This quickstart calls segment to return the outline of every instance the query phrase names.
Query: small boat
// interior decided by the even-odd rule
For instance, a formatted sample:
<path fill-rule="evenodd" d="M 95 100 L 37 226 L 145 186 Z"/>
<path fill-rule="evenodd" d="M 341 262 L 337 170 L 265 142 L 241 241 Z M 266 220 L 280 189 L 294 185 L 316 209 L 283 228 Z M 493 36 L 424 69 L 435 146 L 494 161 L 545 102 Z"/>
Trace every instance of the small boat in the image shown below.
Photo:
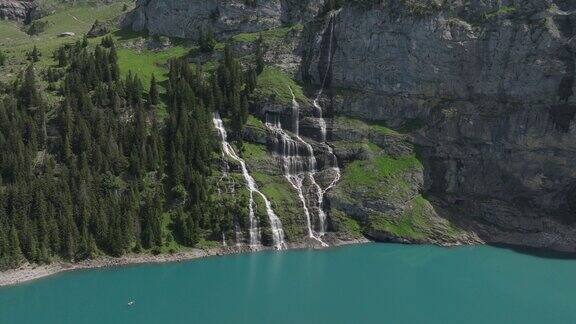
<path fill-rule="evenodd" d="M 129 306 L 133 306 L 135 303 L 135 301 L 131 300 L 133 301 L 130 301 L 126 304 Z"/>

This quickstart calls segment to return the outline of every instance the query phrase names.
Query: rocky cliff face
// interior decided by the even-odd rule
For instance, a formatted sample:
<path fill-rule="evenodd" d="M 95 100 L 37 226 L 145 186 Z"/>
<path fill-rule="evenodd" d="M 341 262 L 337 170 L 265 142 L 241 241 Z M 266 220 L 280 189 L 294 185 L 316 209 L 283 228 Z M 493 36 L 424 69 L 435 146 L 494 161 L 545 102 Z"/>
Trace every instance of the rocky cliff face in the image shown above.
<path fill-rule="evenodd" d="M 153 35 L 164 35 L 185 38 L 197 38 L 202 31 L 210 31 L 223 36 L 237 33 L 261 31 L 289 23 L 311 18 L 318 10 L 321 0 L 275 0 L 257 1 L 252 5 L 242 0 L 221 1 L 217 0 L 138 0 L 136 9 L 124 20 L 124 25 L 132 28 L 137 31 L 146 31 Z"/>
<path fill-rule="evenodd" d="M 23 21 L 27 19 L 31 11 L 34 7 L 33 0 L 0 0 L 0 19 L 4 20 L 8 20 Z"/>
<path fill-rule="evenodd" d="M 346 2 L 343 7 L 328 13 L 320 13 L 321 1 L 259 1 L 255 7 L 246 6 L 244 1 L 210 1 L 151 0 L 139 2 L 139 6 L 126 20 L 126 25 L 155 34 L 194 38 L 200 29 L 209 28 L 221 35 L 257 31 L 295 22 L 303 22 L 305 31 L 295 36 L 300 44 L 291 48 L 289 70 L 297 63 L 301 65 L 297 78 L 318 87 L 325 83 L 327 109 L 336 115 L 375 121 L 405 132 L 411 148 L 404 144 L 388 146 L 389 136 L 378 139 L 386 155 L 408 156 L 414 152 L 422 164 L 403 173 L 410 181 L 406 195 L 372 197 L 363 203 L 349 200 L 350 195 L 361 198 L 364 188 L 345 192 L 342 186 L 332 193 L 333 219 L 342 211 L 362 222 L 376 214 L 386 218 L 396 215 L 417 214 L 421 227 L 431 223 L 431 230 L 417 233 L 426 242 L 436 242 L 435 228 L 446 233 L 448 226 L 442 219 L 448 220 L 488 242 L 515 244 L 576 252 L 576 100 L 575 93 L 576 53 L 576 3 L 568 0 L 356 0 Z M 377 158 L 379 153 L 364 149 L 336 146 L 345 142 L 356 145 L 362 141 L 349 138 L 354 132 L 335 119 L 331 128 L 336 152 L 344 160 Z M 369 228 L 370 235 L 380 239 L 390 239 L 385 220 L 379 228 Z M 476 237 L 454 231 L 448 241 L 479 241 Z M 368 131 L 361 139 L 373 139 L 374 135 Z M 273 61 L 278 65 L 285 67 L 284 61 Z M 418 194 L 423 194 L 429 202 L 424 202 Z M 313 118 L 309 128 L 315 128 Z"/>
<path fill-rule="evenodd" d="M 456 1 L 420 7 L 420 11 L 411 13 L 411 7 L 393 2 L 366 1 L 361 4 L 349 4 L 325 24 L 333 23 L 335 48 L 331 68 L 331 87 L 343 89 L 334 107 L 337 113 L 368 119 L 384 121 L 390 126 L 411 128 L 412 141 L 417 145 L 426 175 L 425 191 L 433 198 L 438 209 L 444 209 L 460 224 L 476 232 L 487 241 L 518 244 L 572 251 L 576 251 L 576 238 L 573 224 L 576 220 L 576 127 L 573 120 L 576 110 L 575 84 L 576 4 L 566 1 L 509 1 L 506 6 L 497 6 L 495 1 Z M 301 75 L 320 85 L 322 72 L 326 70 L 326 51 L 321 43 L 317 45 Z"/>

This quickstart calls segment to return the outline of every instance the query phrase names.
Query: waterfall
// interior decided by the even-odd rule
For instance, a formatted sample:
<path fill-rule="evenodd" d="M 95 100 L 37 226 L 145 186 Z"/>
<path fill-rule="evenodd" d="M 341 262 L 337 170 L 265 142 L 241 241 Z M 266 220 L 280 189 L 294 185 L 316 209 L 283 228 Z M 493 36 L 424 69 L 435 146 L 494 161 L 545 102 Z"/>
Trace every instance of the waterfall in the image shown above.
<path fill-rule="evenodd" d="M 327 190 L 323 190 L 316 180 L 315 175 L 317 171 L 317 165 L 314 153 L 312 146 L 301 138 L 299 134 L 299 129 L 298 125 L 299 117 L 299 105 L 296 99 L 292 89 L 290 88 L 292 98 L 293 114 L 295 111 L 296 136 L 297 140 L 301 142 L 306 148 L 308 153 L 311 158 L 311 171 L 309 174 L 309 178 L 316 191 L 318 207 L 319 231 L 318 231 L 320 238 L 325 234 L 327 227 L 327 222 L 326 224 L 327 217 L 325 212 L 323 208 L 324 200 L 324 195 Z"/>
<path fill-rule="evenodd" d="M 329 74 L 330 68 L 332 64 L 333 39 L 334 33 L 334 13 L 330 12 L 330 30 L 328 44 L 328 53 L 327 62 L 324 74 L 321 81 L 321 86 L 319 91 L 313 101 L 313 106 L 317 109 L 318 118 L 321 134 L 321 142 L 325 143 L 327 140 L 327 127 L 326 122 L 323 117 L 323 112 L 322 108 L 318 103 L 321 96 L 325 87 L 326 82 Z M 320 64 L 321 51 L 320 49 L 319 64 Z M 326 33 L 324 31 L 323 35 Z"/>
<path fill-rule="evenodd" d="M 336 172 L 336 177 L 326 189 L 322 189 L 316 180 L 315 176 L 317 171 L 317 163 L 312 146 L 299 136 L 299 105 L 291 88 L 292 100 L 293 128 L 295 132 L 294 139 L 283 129 L 279 118 L 272 120 L 268 114 L 266 117 L 266 125 L 276 136 L 277 145 L 274 151 L 281 159 L 285 177 L 295 190 L 301 202 L 306 220 L 308 231 L 308 236 L 320 242 L 324 246 L 328 246 L 321 238 L 326 233 L 327 227 L 327 217 L 324 208 L 324 194 L 333 187 L 339 179 L 339 172 Z M 316 232 L 313 227 L 312 215 L 304 193 L 304 180 L 308 178 L 316 194 L 319 227 Z M 331 148 L 327 148 L 330 155 L 335 158 Z M 331 164 L 337 167 L 337 163 L 331 162 Z"/>
<path fill-rule="evenodd" d="M 222 191 L 220 187 L 220 183 L 221 183 L 226 179 L 230 184 L 228 188 L 226 188 L 226 193 L 232 194 L 234 197 L 235 193 L 235 184 L 233 178 L 229 177 L 229 172 L 230 168 L 229 164 L 226 160 L 225 155 L 223 150 L 221 155 L 222 159 L 222 175 L 217 183 L 218 196 L 220 197 L 222 195 Z M 233 219 L 233 224 L 234 238 L 237 246 L 241 246 L 244 241 L 242 233 L 240 229 L 239 222 L 236 214 Z M 222 233 L 222 242 L 223 246 L 227 246 L 224 233 Z"/>
<path fill-rule="evenodd" d="M 322 207 L 324 202 L 324 195 L 336 185 L 341 178 L 341 171 L 339 167 L 337 158 L 333 151 L 332 147 L 327 144 L 327 125 L 323 115 L 323 110 L 319 103 L 319 101 L 325 87 L 329 72 L 332 64 L 333 56 L 334 21 L 334 17 L 339 11 L 330 13 L 330 30 L 328 44 L 328 51 L 327 64 L 320 88 L 316 97 L 313 101 L 313 105 L 316 109 L 318 114 L 318 122 L 320 127 L 321 137 L 320 135 L 321 141 L 326 147 L 329 156 L 331 160 L 330 163 L 335 176 L 333 180 L 323 191 L 319 185 L 318 188 L 318 203 L 321 207 L 319 213 L 323 215 L 325 221 L 326 217 Z M 322 235 L 327 231 L 326 221 L 321 222 L 321 227 L 320 234 Z"/>
<path fill-rule="evenodd" d="M 327 78 L 332 64 L 333 54 L 333 49 L 334 27 L 334 17 L 339 11 L 329 13 L 330 21 L 330 31 L 328 43 L 328 50 L 327 65 L 326 69 L 322 78 L 321 87 L 319 93 L 314 101 L 316 107 L 317 106 L 317 102 L 324 89 Z M 320 63 L 320 57 L 319 58 L 319 65 Z M 321 49 L 320 51 L 320 55 L 321 57 Z"/>
<path fill-rule="evenodd" d="M 249 191 L 249 222 L 250 227 L 249 231 L 250 237 L 250 247 L 257 247 L 261 245 L 261 234 L 257 218 L 255 217 L 254 206 L 254 194 L 259 195 L 264 201 L 271 228 L 274 245 L 276 249 L 282 249 L 286 248 L 286 244 L 284 241 L 284 233 L 281 222 L 277 215 L 273 211 L 271 204 L 267 197 L 259 190 L 254 179 L 249 173 L 244 160 L 237 155 L 230 143 L 227 142 L 227 134 L 222 121 L 218 113 L 214 114 L 213 122 L 221 137 L 222 141 L 222 147 L 223 153 L 239 163 L 241 167 L 242 173 L 246 183 L 246 186 Z"/>
<path fill-rule="evenodd" d="M 284 176 L 295 190 L 302 205 L 306 221 L 309 237 L 316 240 L 324 246 L 327 246 L 320 238 L 314 234 L 310 210 L 304 194 L 304 178 L 306 174 L 315 169 L 316 161 L 311 147 L 303 146 L 307 148 L 305 152 L 301 152 L 299 143 L 292 139 L 290 135 L 284 131 L 278 118 L 271 121 L 269 116 L 267 116 L 266 124 L 267 128 L 275 134 L 277 143 L 274 152 L 279 157 L 282 162 L 282 167 L 284 172 Z"/>
<path fill-rule="evenodd" d="M 235 220 L 233 226 L 234 226 L 234 230 L 236 245 L 237 247 L 241 246 L 244 239 L 237 220 Z"/>

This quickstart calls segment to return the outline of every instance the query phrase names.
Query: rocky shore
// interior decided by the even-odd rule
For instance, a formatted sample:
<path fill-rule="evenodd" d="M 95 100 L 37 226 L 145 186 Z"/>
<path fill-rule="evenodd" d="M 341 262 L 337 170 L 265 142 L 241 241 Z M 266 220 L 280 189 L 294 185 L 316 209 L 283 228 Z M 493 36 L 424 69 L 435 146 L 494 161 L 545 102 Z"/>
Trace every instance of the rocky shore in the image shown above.
<path fill-rule="evenodd" d="M 74 263 L 60 261 L 45 265 L 29 264 L 23 264 L 18 268 L 0 272 L 0 287 L 15 285 L 43 278 L 63 272 L 86 269 L 91 269 L 117 267 L 129 265 L 158 263 L 179 262 L 215 256 L 222 256 L 235 254 L 256 252 L 260 251 L 271 250 L 269 247 L 251 248 L 244 246 L 237 247 L 221 247 L 209 249 L 191 249 L 171 254 L 161 254 L 157 255 L 147 254 L 129 254 L 117 258 L 106 256 Z M 348 240 L 331 240 L 331 247 L 368 243 L 368 239 L 359 238 Z M 289 244 L 289 249 L 320 248 L 306 243 Z"/>

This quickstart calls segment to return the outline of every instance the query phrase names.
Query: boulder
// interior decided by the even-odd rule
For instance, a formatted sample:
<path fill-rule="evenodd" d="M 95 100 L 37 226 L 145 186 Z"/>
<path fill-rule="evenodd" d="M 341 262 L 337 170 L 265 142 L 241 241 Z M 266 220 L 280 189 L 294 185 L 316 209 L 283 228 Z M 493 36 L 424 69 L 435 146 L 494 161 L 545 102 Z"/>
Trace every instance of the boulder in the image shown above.
<path fill-rule="evenodd" d="M 87 34 L 88 37 L 97 37 L 105 35 L 109 33 L 109 28 L 107 24 L 103 22 L 96 20 Z"/>

